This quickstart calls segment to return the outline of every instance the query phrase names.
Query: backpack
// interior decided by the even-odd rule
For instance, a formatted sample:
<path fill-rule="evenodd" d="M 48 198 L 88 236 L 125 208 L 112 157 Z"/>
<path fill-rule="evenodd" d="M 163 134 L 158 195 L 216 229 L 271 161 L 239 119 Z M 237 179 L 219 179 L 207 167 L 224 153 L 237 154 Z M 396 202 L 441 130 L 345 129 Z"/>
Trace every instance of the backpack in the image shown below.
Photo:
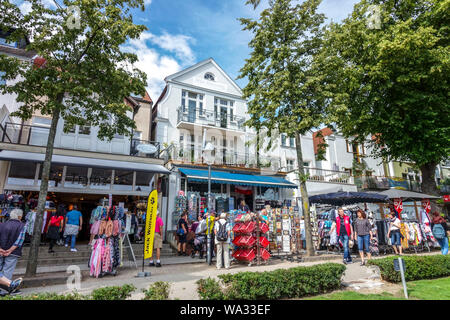
<path fill-rule="evenodd" d="M 218 241 L 227 241 L 228 239 L 228 234 L 227 229 L 226 227 L 228 222 L 223 223 L 223 224 L 219 222 L 219 229 L 216 235 L 216 237 Z"/>
<path fill-rule="evenodd" d="M 440 240 L 444 239 L 446 235 L 443 226 L 440 224 L 435 224 L 433 227 L 432 232 L 435 238 L 439 240 Z"/>

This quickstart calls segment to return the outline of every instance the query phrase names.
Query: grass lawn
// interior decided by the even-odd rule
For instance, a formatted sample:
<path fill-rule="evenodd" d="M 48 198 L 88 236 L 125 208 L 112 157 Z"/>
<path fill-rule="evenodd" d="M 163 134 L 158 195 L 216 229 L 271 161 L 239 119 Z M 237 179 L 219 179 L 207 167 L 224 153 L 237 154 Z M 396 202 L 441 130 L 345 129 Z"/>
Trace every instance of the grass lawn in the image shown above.
<path fill-rule="evenodd" d="M 422 300 L 450 300 L 450 277 L 446 277 L 448 278 L 443 278 L 431 280 L 421 280 L 407 283 L 409 297 Z"/>
<path fill-rule="evenodd" d="M 343 291 L 339 292 L 336 292 L 324 295 L 306 298 L 305 300 L 404 300 L 404 297 L 402 298 L 394 296 L 388 293 L 376 294 L 362 294 L 357 292 L 351 291 Z"/>
<path fill-rule="evenodd" d="M 410 282 L 407 283 L 409 299 L 414 300 L 450 300 L 450 277 L 444 278 L 429 280 L 422 280 Z M 402 289 L 400 284 L 398 293 L 394 295 L 385 292 L 380 294 L 364 294 L 353 291 L 339 291 L 328 294 L 306 298 L 306 300 L 405 300 Z"/>

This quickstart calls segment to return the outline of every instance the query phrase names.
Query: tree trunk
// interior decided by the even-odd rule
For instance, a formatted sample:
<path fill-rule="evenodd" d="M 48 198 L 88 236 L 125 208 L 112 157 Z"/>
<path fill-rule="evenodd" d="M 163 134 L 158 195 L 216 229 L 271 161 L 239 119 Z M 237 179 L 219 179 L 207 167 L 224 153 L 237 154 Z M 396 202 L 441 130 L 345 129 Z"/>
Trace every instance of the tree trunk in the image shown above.
<path fill-rule="evenodd" d="M 315 252 L 312 239 L 312 229 L 310 215 L 309 204 L 309 200 L 306 186 L 305 171 L 304 172 L 303 157 L 301 147 L 301 136 L 298 132 L 295 134 L 298 169 L 298 176 L 300 183 L 300 190 L 302 201 L 303 212 L 305 223 L 305 228 L 306 246 L 307 256 L 314 256 Z"/>
<path fill-rule="evenodd" d="M 55 109 L 52 116 L 52 120 L 49 132 L 46 150 L 45 159 L 43 165 L 40 189 L 37 209 L 33 232 L 26 271 L 26 277 L 36 276 L 38 255 L 41 237 L 41 233 L 43 221 L 43 217 L 48 190 L 48 185 L 51 163 L 53 152 L 57 126 L 60 114 L 59 109 Z"/>
<path fill-rule="evenodd" d="M 421 172 L 422 176 L 422 182 L 421 186 L 422 190 L 423 193 L 436 196 L 440 196 L 436 185 L 435 176 L 435 172 L 437 164 L 438 163 L 432 162 L 434 163 L 428 163 L 421 166 L 420 167 Z M 437 205 L 435 201 L 430 201 L 432 211 L 438 211 Z"/>
<path fill-rule="evenodd" d="M 260 152 L 259 154 L 260 146 L 260 130 L 261 129 L 257 128 L 257 133 L 256 150 L 256 167 L 259 168 L 260 168 Z"/>

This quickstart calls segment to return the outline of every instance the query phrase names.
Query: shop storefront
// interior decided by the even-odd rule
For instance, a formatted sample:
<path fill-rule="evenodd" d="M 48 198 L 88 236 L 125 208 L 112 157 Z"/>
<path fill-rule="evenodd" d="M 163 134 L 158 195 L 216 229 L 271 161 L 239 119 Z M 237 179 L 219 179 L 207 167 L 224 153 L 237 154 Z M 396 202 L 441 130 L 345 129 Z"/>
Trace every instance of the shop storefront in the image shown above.
<path fill-rule="evenodd" d="M 211 203 L 212 209 L 216 212 L 229 212 L 238 208 L 241 200 L 244 200 L 251 211 L 260 210 L 267 204 L 283 206 L 286 202 L 292 203 L 292 189 L 296 189 L 298 186 L 288 181 L 281 176 L 274 176 L 253 174 L 222 169 L 213 168 L 211 171 Z M 177 183 L 175 188 L 173 197 L 175 205 L 172 211 L 172 225 L 176 224 L 182 211 L 187 210 L 189 214 L 189 219 L 193 221 L 197 219 L 199 213 L 204 211 L 207 207 L 208 185 L 208 170 L 204 168 L 182 167 L 178 167 L 175 172 L 177 172 Z"/>
<path fill-rule="evenodd" d="M 170 172 L 161 165 L 142 162 L 133 162 L 58 155 L 54 155 L 52 161 L 49 182 L 47 211 L 54 210 L 61 204 L 67 208 L 71 204 L 76 204 L 83 215 L 83 231 L 79 236 L 80 241 L 88 241 L 90 236 L 89 232 L 92 212 L 101 204 L 121 206 L 127 213 L 135 215 L 137 223 L 135 233 L 139 239 L 139 226 L 145 211 L 147 198 L 152 189 L 157 187 L 159 177 Z M 37 201 L 41 182 L 43 154 L 27 152 L 21 152 L 2 150 L 0 154 L 0 158 L 7 163 L 7 167 L 3 190 L 3 194 L 20 194 L 23 198 L 24 206 L 31 201 Z M 10 204 L 5 202 L 2 207 L 6 209 Z"/>

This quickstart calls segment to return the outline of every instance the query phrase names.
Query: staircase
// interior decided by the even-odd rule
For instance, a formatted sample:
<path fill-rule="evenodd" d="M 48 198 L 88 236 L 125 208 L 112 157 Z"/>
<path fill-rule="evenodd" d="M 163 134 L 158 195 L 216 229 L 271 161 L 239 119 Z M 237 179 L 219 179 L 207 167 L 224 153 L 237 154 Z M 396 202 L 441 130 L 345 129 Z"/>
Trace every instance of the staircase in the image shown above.
<path fill-rule="evenodd" d="M 56 246 L 54 248 L 55 253 L 48 253 L 48 245 L 39 246 L 38 267 L 57 266 L 82 265 L 88 265 L 91 253 L 91 247 L 86 243 L 76 245 L 78 252 L 71 252 L 70 247 Z M 22 251 L 22 257 L 18 261 L 16 268 L 26 268 L 30 246 L 25 246 Z M 143 256 L 144 244 L 132 244 L 133 249 L 138 265 L 141 263 Z M 169 244 L 163 244 L 163 247 L 161 251 L 161 259 L 176 256 L 176 252 L 171 248 Z M 124 262 L 128 261 L 127 249 L 123 248 L 123 260 Z"/>

